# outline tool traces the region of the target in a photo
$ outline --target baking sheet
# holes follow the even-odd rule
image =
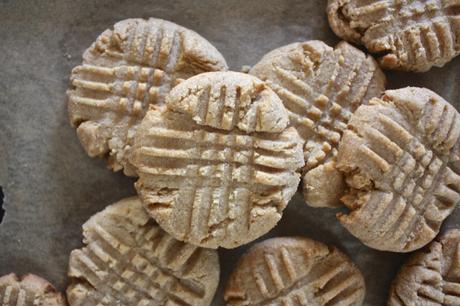
[[[14,271],[20,274],[31,272],[47,278],[61,290],[65,289],[68,258],[70,251],[81,246],[81,226],[90,216],[119,199],[136,193],[132,185],[134,180],[106,170],[105,161],[87,157],[68,123],[65,92],[71,68],[81,62],[81,54],[101,32],[119,20],[131,17],[156,17],[170,20],[197,31],[212,42],[222,52],[232,70],[240,70],[242,65],[253,65],[268,51],[291,42],[318,39],[332,45],[338,42],[328,26],[324,11],[327,1],[289,0],[216,0],[94,1],[58,0],[54,1],[18,1],[0,0],[0,184],[5,195],[5,216],[0,226],[0,275]],[[336,211],[310,208],[303,204],[301,196],[297,195],[289,205],[280,224],[263,238],[287,235],[303,235],[337,246],[351,257],[365,275],[367,290],[365,305],[384,306],[390,282],[407,255],[375,251],[364,246],[339,225],[335,218]],[[436,91],[460,109],[460,57],[441,69],[434,69],[426,74],[388,73],[391,88],[413,85],[427,87]],[[222,294],[223,286],[237,259],[248,246],[232,250],[219,250],[222,269],[221,284],[213,305],[224,305]],[[444,225],[443,229],[458,226],[460,219],[458,208]]]

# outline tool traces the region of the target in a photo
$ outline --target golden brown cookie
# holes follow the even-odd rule
[[[222,247],[233,248],[258,238],[275,226],[288,202],[297,190],[299,179],[296,170],[303,166],[302,142],[295,129],[287,128],[288,120],[287,113],[280,99],[264,82],[250,75],[234,72],[212,72],[193,77],[175,87],[167,98],[167,108],[153,108],[148,112],[137,132],[132,162],[138,168],[139,178],[136,187],[146,209],[164,230],[179,240],[210,248]]]
[[[210,305],[219,281],[219,264],[217,251],[199,248],[176,240],[159,228],[144,210],[138,197],[121,200],[93,216],[83,226],[84,248],[71,251],[69,269],[70,284],[67,293],[70,305],[84,306],[89,305],[196,305],[202,306]]]
[[[0,305],[5,306],[65,306],[66,304],[64,296],[53,287],[47,280],[32,274],[26,275],[20,278],[13,273],[0,277]]]
[[[341,141],[339,148],[337,168],[345,173],[349,190],[343,198],[344,203],[351,211],[348,215],[339,214],[340,221],[349,231],[367,245],[375,249],[399,252],[409,252],[424,246],[436,236],[444,219],[451,214],[460,198],[460,178],[458,170],[451,165],[460,159],[459,143],[460,129],[460,118],[458,112],[444,99],[428,89],[408,87],[403,89],[386,91],[382,98],[373,98],[367,106],[361,106],[352,117]]]
[[[330,24],[335,33],[342,38],[351,42],[362,44],[371,52],[379,55],[379,60],[383,68],[423,72],[428,70],[434,66],[441,67],[455,57],[460,54],[460,0],[415,0],[411,1],[391,0],[370,1],[358,0],[329,0],[327,10]]]
[[[387,306],[418,306],[422,305],[437,306],[460,306],[460,231],[456,229],[449,231],[433,242],[424,249],[412,255],[411,257],[401,269],[393,283]]]
[[[209,42],[195,32],[168,21],[151,18],[147,20],[141,19],[126,19],[115,24],[112,29],[104,31],[83,55],[83,63],[73,69],[71,77],[71,89],[67,92],[69,100],[68,108],[71,123],[77,130],[77,134],[85,150],[91,157],[108,155],[110,168],[115,171],[123,169],[126,175],[135,175],[135,170],[128,161],[133,138],[137,127],[150,105],[161,105],[172,87],[182,80],[203,72],[227,70],[225,59]]]
[[[339,43],[334,49],[320,41],[308,41],[303,43],[295,43],[274,50],[263,57],[261,61],[252,68],[250,72],[264,81],[279,95],[288,111],[291,125],[295,127],[304,141],[304,157],[306,162],[303,172],[303,191],[306,202],[312,206],[336,206],[341,205],[339,199],[343,191],[344,183],[341,175],[335,168],[335,161],[338,143],[352,113],[362,104],[367,104],[370,99],[381,95],[385,89],[385,77],[373,58],[345,42]]]
[[[240,259],[226,286],[224,298],[228,306],[298,305],[309,306],[337,306],[341,305],[354,306],[362,305],[365,293],[365,284],[361,273],[348,257],[335,248],[327,246],[319,242],[299,237],[279,238],[270,239],[255,245]]]

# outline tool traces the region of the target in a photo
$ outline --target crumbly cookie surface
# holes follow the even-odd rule
[[[274,50],[263,57],[261,61],[252,68],[250,72],[264,81],[279,95],[288,111],[291,125],[295,127],[304,141],[304,157],[306,162],[303,172],[303,190],[305,199],[308,204],[314,206],[337,206],[341,204],[339,200],[344,188],[344,183],[341,175],[335,168],[335,161],[338,143],[352,113],[362,104],[366,104],[372,98],[381,95],[385,89],[385,77],[374,59],[345,42],[341,42],[334,49],[320,41],[309,41],[302,43],[295,43]]]
[[[35,275],[29,274],[20,278],[13,273],[0,277],[0,302],[2,306],[63,306],[67,305],[64,296],[60,293],[46,280]]]
[[[390,0],[371,1],[355,0],[329,0],[327,9],[330,25],[336,34],[346,40],[365,45],[370,52],[380,54],[379,61],[384,68],[422,72],[429,70],[434,66],[441,67],[455,57],[460,54],[460,0],[414,0],[410,1]]]
[[[275,226],[288,202],[297,190],[299,175],[295,171],[303,166],[302,143],[295,128],[287,128],[288,118],[285,108],[279,98],[265,83],[250,75],[233,72],[216,72],[203,74],[189,79],[173,89],[167,99],[167,107],[150,109],[143,121],[136,136],[132,162],[138,168],[139,178],[136,187],[145,207],[163,229],[178,239],[197,245],[213,248],[220,247],[232,248],[251,241],[264,234]]]
[[[460,231],[456,229],[449,231],[433,242],[423,250],[417,252],[404,264],[393,283],[390,293],[387,306],[407,306],[430,305],[434,306],[453,305],[460,305]]]
[[[386,91],[382,98],[372,99],[369,105],[359,107],[352,117],[341,141],[339,148],[337,168],[345,174],[349,190],[342,200],[351,211],[349,214],[339,214],[340,221],[349,231],[367,245],[375,249],[399,252],[407,252],[420,248],[428,243],[436,236],[442,223],[452,212],[460,198],[460,173],[454,165],[460,158],[459,150],[460,120],[458,112],[444,99],[428,89],[407,87],[403,89]]]
[[[240,259],[226,286],[224,298],[227,306],[238,306],[249,305],[253,306],[274,305],[335,306],[342,305],[358,306],[363,304],[365,289],[364,281],[360,271],[343,253],[336,249],[306,238],[294,237],[292,238],[274,238],[255,245]]]
[[[215,250],[204,249],[178,241],[163,231],[145,212],[139,199],[135,197],[122,200],[110,206],[93,216],[83,226],[84,248],[73,250],[70,256],[69,269],[70,284],[66,291],[70,305],[107,305],[166,305],[197,306],[210,305],[219,281],[219,265],[218,256]]]
[[[147,20],[141,19],[129,19],[118,22],[112,28],[104,31],[83,55],[83,63],[73,69],[71,76],[71,88],[67,91],[70,122],[76,129],[81,143],[89,156],[108,156],[110,168],[115,171],[123,169],[127,175],[136,175],[135,170],[128,160],[135,131],[150,105],[162,105],[171,88],[183,80],[202,72],[226,70],[227,66],[224,58],[209,42],[193,31],[161,19],[151,18]]]

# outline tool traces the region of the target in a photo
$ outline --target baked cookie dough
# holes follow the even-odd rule
[[[105,30],[83,55],[83,63],[73,69],[71,76],[71,88],[67,91],[70,122],[76,128],[78,137],[89,156],[108,156],[109,167],[114,171],[123,169],[126,175],[136,176],[135,170],[128,161],[134,135],[138,125],[141,121],[150,105],[161,105],[172,87],[182,80],[203,72],[227,70],[225,59],[208,41],[193,31],[161,19],[149,18],[151,19],[126,19],[115,24],[112,29]]]
[[[383,68],[421,72],[427,71],[434,66],[441,67],[460,54],[460,2],[456,0],[415,0],[411,1],[391,0],[370,1],[356,0],[329,0],[327,10],[330,25],[336,34],[347,41],[363,44],[371,53],[376,53],[379,57],[379,61]]]
[[[210,305],[219,281],[219,264],[217,251],[199,248],[176,240],[159,228],[144,210],[138,197],[121,200],[93,216],[83,226],[84,248],[71,251],[69,269],[70,284],[67,290],[67,295],[70,305],[84,306],[89,305],[193,305],[201,306]]]
[[[13,273],[0,277],[0,304],[3,306],[65,306],[66,304],[64,296],[60,293],[46,280],[33,274],[29,274],[22,277],[19,277]]]
[[[152,108],[147,114],[137,132],[131,161],[138,169],[139,178],[136,187],[146,209],[164,230],[179,240],[205,247],[214,248],[220,247],[233,248],[258,238],[275,226],[288,202],[297,190],[299,179],[298,169],[303,166],[302,142],[295,128],[288,128],[288,115],[280,99],[265,83],[253,76],[235,72],[211,72],[190,78],[174,88],[168,97],[164,108]]]
[[[273,238],[257,244],[250,249],[239,261],[226,286],[224,297],[227,306],[299,305],[308,306],[337,306],[341,305],[354,306],[362,305],[365,293],[365,284],[361,273],[348,257],[337,249],[306,238],[294,237],[290,238]]]
[[[423,250],[419,251],[411,256],[411,257],[401,269],[393,283],[387,306],[417,306],[421,305],[440,306],[456,306],[460,304],[460,231],[456,229],[449,231],[433,242]]]
[[[389,90],[380,98],[372,99],[368,105],[359,107],[350,120],[348,127],[343,136],[339,147],[337,168],[344,173],[349,190],[342,199],[346,206],[352,211],[348,214],[339,214],[340,221],[348,230],[365,244],[375,249],[398,252],[409,252],[424,246],[436,236],[442,223],[452,212],[460,198],[460,181],[459,170],[453,164],[460,159],[459,143],[460,129],[460,118],[456,109],[438,95],[428,89],[408,87],[396,90]]]
[[[338,143],[352,113],[362,104],[367,104],[370,99],[381,95],[385,89],[386,78],[373,58],[345,42],[341,42],[334,48],[330,47],[321,41],[308,41],[301,43],[295,43],[274,50],[266,55],[249,72],[264,81],[279,95],[288,111],[291,125],[295,127],[304,141],[304,156],[306,163],[303,169],[303,190],[305,201],[312,206],[336,206],[341,205],[339,199],[343,192],[344,184],[341,174],[335,169],[335,161]]]

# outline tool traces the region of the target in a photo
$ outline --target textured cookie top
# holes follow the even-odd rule
[[[410,306],[429,305],[433,306],[454,305],[460,305],[460,230],[451,230],[425,248],[414,254],[401,269],[392,286],[389,297],[388,306]]]
[[[92,157],[109,155],[109,165],[115,171],[122,169],[129,175],[135,175],[135,169],[127,162],[135,131],[150,105],[162,105],[170,89],[182,80],[203,72],[224,70],[228,68],[223,57],[209,42],[195,32],[170,22],[158,19],[151,18],[147,20],[141,19],[128,19],[116,23],[113,28],[103,32],[83,55],[83,63],[73,69],[71,77],[71,88],[68,92],[69,102],[69,114],[72,125],[77,128],[77,134],[87,153]]]
[[[163,229],[178,239],[202,246],[213,248],[220,246],[232,248],[253,240],[267,232],[278,222],[286,205],[297,189],[300,177],[295,171],[303,166],[302,143],[295,129],[287,128],[288,116],[279,98],[265,83],[250,75],[233,72],[213,72],[193,77],[175,87],[167,97],[167,108],[153,108],[148,112],[137,133],[132,161],[138,169],[139,177],[136,187],[148,212],[154,217]]]
[[[368,246],[378,249],[399,252],[408,252],[424,246],[436,236],[443,221],[452,211],[460,198],[460,178],[458,170],[452,167],[452,163],[459,160],[460,117],[457,111],[441,97],[427,89],[417,88],[406,88],[397,90],[388,90],[381,99],[372,99],[369,106],[361,106],[353,115],[345,132],[339,147],[337,167],[345,173],[347,183],[350,189],[343,201],[352,212],[348,215],[339,215],[339,219],[346,228]]]
[[[375,61],[369,56],[345,42],[340,43],[336,48],[332,48],[320,41],[307,41],[309,42],[291,44],[272,51],[263,57],[261,61],[252,68],[250,72],[264,81],[279,95],[288,111],[291,124],[295,127],[304,141],[304,157],[306,162],[303,180],[305,201],[312,206],[336,206],[340,204],[339,198],[343,189],[343,181],[340,174],[333,167],[339,141],[351,115],[359,105],[366,104],[372,98],[381,95],[385,89],[385,77]]]
[[[433,66],[442,66],[460,53],[460,0],[413,0],[409,1],[393,0],[368,1],[358,0],[329,0],[328,10],[329,22],[332,28],[337,35],[349,41],[364,44],[370,52],[380,54],[380,61],[383,67],[390,69],[395,69],[417,71],[427,71]]]
[[[365,289],[364,281],[360,272],[350,259],[338,250],[327,246],[321,243],[305,238],[297,237],[293,238],[276,238],[267,240],[252,247],[239,261],[226,286],[224,298],[228,306],[294,305],[313,306],[327,306],[342,305],[355,306],[363,304]]]
[[[66,304],[65,300],[62,294],[58,292],[48,281],[35,275],[29,274],[21,278],[12,273],[7,275],[0,277],[0,304],[3,306],[65,306]]]
[[[67,295],[71,305],[109,305],[197,305],[201,306],[210,305],[219,281],[219,265],[217,251],[199,248],[176,240],[160,229],[145,212],[138,198],[128,198],[114,204],[90,218],[83,226],[83,231],[85,247],[72,251],[69,266],[69,275],[71,283],[67,290]]]

